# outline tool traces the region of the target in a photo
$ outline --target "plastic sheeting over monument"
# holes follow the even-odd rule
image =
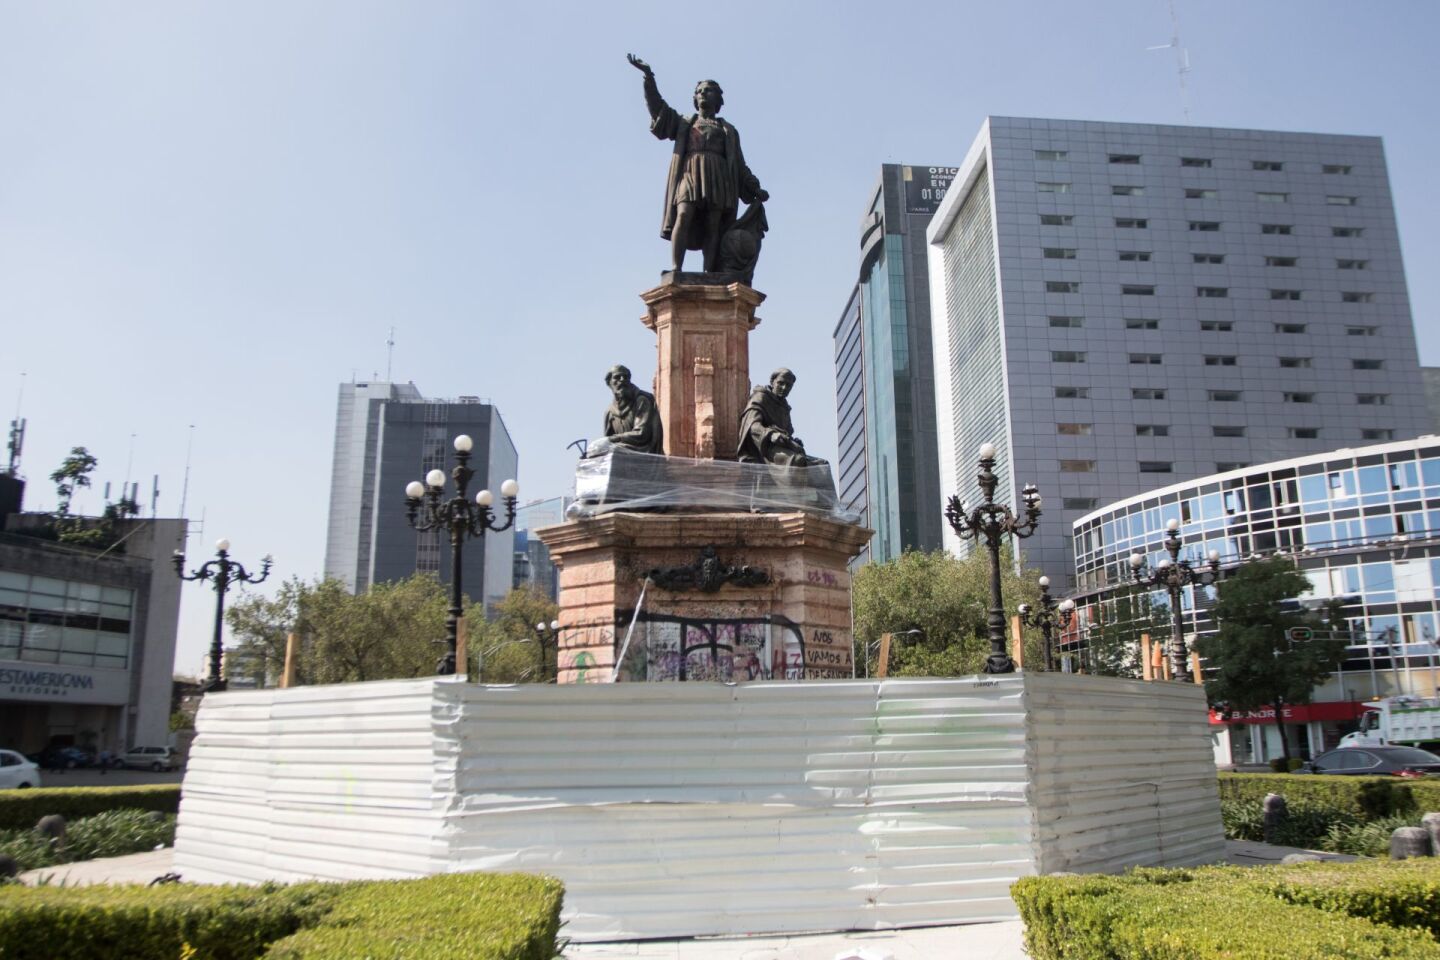
[[[208,882],[404,876],[481,869],[544,872],[566,881],[566,934],[581,940],[831,929],[867,929],[1012,918],[1009,884],[1022,874],[1213,862],[1223,857],[1223,837],[1202,691],[1192,686],[1047,674],[993,678],[789,683],[486,687],[449,680],[400,681],[208,695],[201,709],[180,812],[175,861],[186,880]]]

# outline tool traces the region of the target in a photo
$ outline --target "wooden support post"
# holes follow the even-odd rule
[[[1155,680],[1152,657],[1152,643],[1149,633],[1142,633],[1140,638],[1141,644],[1141,656],[1142,676],[1145,681],[1151,681]]]
[[[882,634],[880,641],[878,660],[875,676],[878,678],[885,678],[888,673],[888,660],[892,638],[892,634],[888,632]]]
[[[1012,658],[1017,669],[1023,669],[1023,638],[1021,620],[1018,615],[1012,615],[1011,620],[1012,642]]]
[[[457,621],[456,670],[456,674],[468,674],[467,641],[467,621],[463,616]]]
[[[1200,660],[1198,653],[1192,650],[1190,654],[1192,673],[1193,679],[1196,684],[1203,684],[1204,680]]]
[[[287,635],[284,665],[280,683],[280,688],[287,688],[295,685],[298,665],[299,647],[299,634],[291,631]]]

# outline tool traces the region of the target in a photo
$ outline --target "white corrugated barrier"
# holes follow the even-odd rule
[[[196,882],[396,877],[478,869],[544,872],[565,881],[566,934],[578,940],[880,928],[1014,918],[1008,887],[1019,876],[1052,871],[1115,871],[1129,865],[1192,864],[1222,860],[1224,844],[1202,691],[1192,685],[1048,674],[938,680],[487,686],[433,679],[211,694],[204,699],[185,779],[176,843],[176,871]]]

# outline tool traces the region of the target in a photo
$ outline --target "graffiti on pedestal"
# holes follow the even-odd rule
[[[642,612],[637,618],[632,611],[617,611],[617,622],[634,622],[634,635],[619,667],[620,681],[672,682],[703,681],[737,682],[802,679],[806,671],[805,639],[800,627],[781,615],[752,618],[692,618]],[[620,643],[616,643],[616,656],[620,656]]]

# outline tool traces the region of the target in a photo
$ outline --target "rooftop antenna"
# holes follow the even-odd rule
[[[395,329],[392,325],[389,332],[389,336],[386,341],[387,349],[387,369],[385,382],[391,382],[391,378],[393,363],[393,352],[395,344]]]
[[[190,424],[188,428],[187,451],[182,486],[182,491],[179,515],[180,519],[187,519],[186,508],[191,465],[191,456],[193,448],[194,424]],[[188,524],[186,537],[188,538]]]
[[[20,416],[23,405],[23,398],[26,373],[22,372],[20,376],[20,384],[18,392],[15,418],[11,421],[7,445],[8,453],[8,464],[5,474],[16,477],[23,447],[23,442],[26,424],[26,420]]]
[[[125,495],[126,488],[130,487],[130,481],[133,464],[133,457],[135,444],[136,434],[132,433],[130,437],[129,451],[127,457],[127,466],[124,481],[121,488],[122,500]]]
[[[160,494],[160,490],[158,482],[158,473],[152,477],[152,489],[150,506],[151,510],[152,518],[158,517],[158,498]]]
[[[1183,116],[1187,124],[1191,122],[1191,114],[1187,84],[1187,76],[1191,69],[1187,51],[1181,44],[1175,0],[1169,0],[1169,11],[1172,24],[1172,36],[1168,44],[1146,47],[1147,51],[1174,49],[1176,53],[1177,72]]]

